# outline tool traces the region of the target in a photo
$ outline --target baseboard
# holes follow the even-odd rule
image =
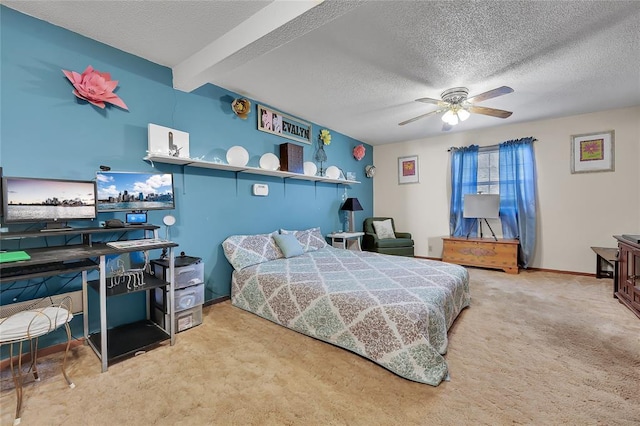
[[[62,343],[44,348],[38,350],[38,358],[46,356],[59,352],[64,352],[67,344],[66,341]],[[84,345],[85,339],[83,338],[72,340],[70,344],[69,350]],[[0,370],[8,369],[11,364],[11,358],[7,358],[0,361]],[[22,365],[28,364],[31,360],[31,355],[28,351],[27,353],[23,353],[22,360]],[[18,362],[17,356],[14,356],[14,366],[16,366]],[[26,342],[25,344],[27,345],[30,343]]]
[[[223,296],[218,298],[217,298],[206,301],[203,303],[203,307],[205,307],[209,306],[223,302],[227,300],[230,300],[230,296]]]
[[[530,268],[532,267],[524,269],[520,268],[519,272],[532,271],[550,272],[554,273],[571,275],[595,277],[595,273],[590,273],[570,271],[550,269],[544,268]],[[431,260],[442,261],[442,258],[429,257],[421,256],[413,256],[416,258]],[[482,269],[484,268],[479,268]]]

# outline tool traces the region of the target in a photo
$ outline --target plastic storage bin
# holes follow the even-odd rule
[[[204,302],[204,283],[176,290],[174,290],[174,311],[177,312],[192,308],[197,305],[202,305]],[[154,289],[155,297],[155,303],[158,308],[165,310],[167,302],[167,294],[166,289],[163,287]]]
[[[205,282],[204,281],[204,264],[201,258],[189,256],[181,255],[175,257],[174,269],[175,281],[174,289],[176,290]],[[168,281],[169,265],[168,259],[151,260],[154,274],[159,278]]]
[[[175,323],[174,321],[175,332],[178,333],[199,325],[202,323],[202,305],[198,305],[190,309],[175,313]],[[153,320],[164,328],[165,323],[169,321],[169,315],[164,313],[163,310],[156,307],[153,312]]]

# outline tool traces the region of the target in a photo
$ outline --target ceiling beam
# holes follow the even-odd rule
[[[267,37],[279,28],[288,24],[311,9],[324,2],[324,0],[301,1],[281,0],[274,0],[270,4],[224,35],[211,43],[173,68],[173,85],[175,89],[190,92],[209,82],[209,76],[218,72],[226,72],[230,69],[235,67],[278,47],[290,41],[292,36],[297,37],[309,31],[308,26],[304,31],[292,29],[292,34],[288,34],[289,38],[280,38],[280,40],[263,40],[259,45],[268,45],[270,49],[259,51],[256,41]]]

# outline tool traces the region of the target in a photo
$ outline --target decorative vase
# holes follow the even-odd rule
[[[316,161],[320,163],[319,171],[318,172],[319,176],[324,176],[325,171],[323,167],[323,163],[327,161],[327,157],[326,153],[324,149],[324,144],[321,140],[319,143],[318,151],[317,149],[315,156]]]

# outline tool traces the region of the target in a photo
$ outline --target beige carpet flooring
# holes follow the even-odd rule
[[[77,387],[69,390],[59,370],[60,353],[40,359],[41,382],[26,383],[22,425],[640,425],[640,319],[611,297],[612,280],[528,270],[516,276],[494,271],[471,269],[472,305],[463,311],[451,329],[447,358],[451,380],[436,387],[407,381],[365,359],[344,350],[291,331],[232,306],[229,301],[205,308],[203,324],[177,335],[176,346],[163,345],[147,353],[110,366],[108,373],[100,373],[100,364],[94,353],[84,345],[73,350],[68,370]],[[16,397],[11,382],[3,381],[0,404],[2,425],[11,425]]]

